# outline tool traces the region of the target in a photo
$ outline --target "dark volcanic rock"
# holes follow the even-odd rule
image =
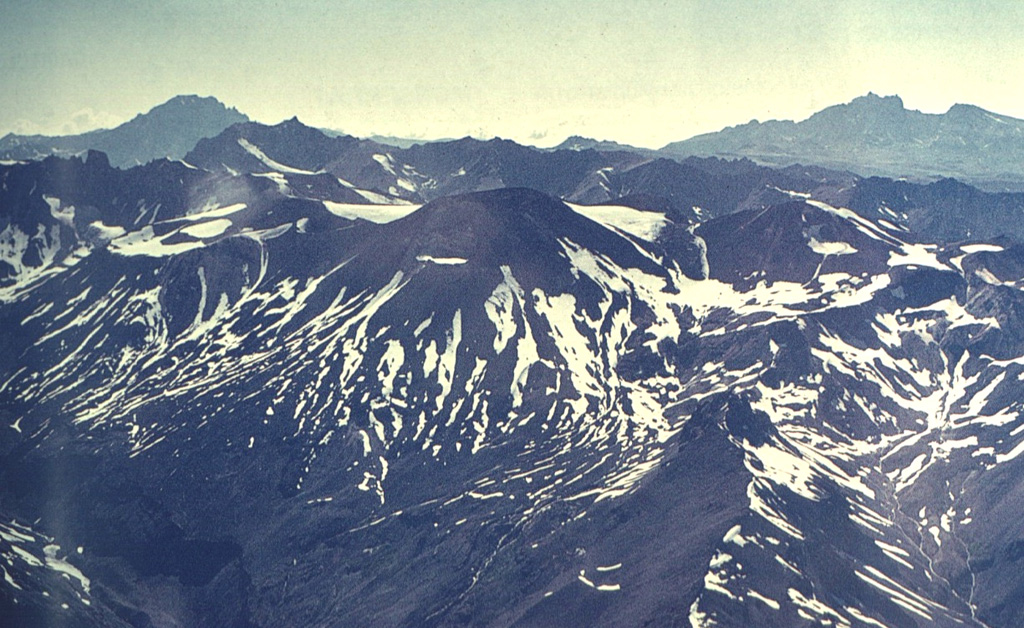
[[[693,159],[680,163],[610,150],[536,151],[501,141],[464,140],[400,149],[320,133],[293,120],[274,126],[240,124],[197,146],[193,164],[162,161],[121,172],[100,155],[1,166],[0,405],[0,617],[26,625],[121,626],[199,625],[564,626],[1016,626],[1022,616],[1020,501],[1024,257],[1011,238],[956,243],[955,212],[989,198],[947,181],[923,188],[803,167],[775,171],[744,160]],[[569,206],[558,197],[617,206]],[[405,199],[425,205],[370,206]],[[821,201],[855,200],[847,210]]]

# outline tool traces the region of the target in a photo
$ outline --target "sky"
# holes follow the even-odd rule
[[[0,0],[0,136],[9,132],[63,134],[114,126],[179,94],[211,95],[261,122],[272,123],[294,116],[308,124],[358,135],[383,134],[414,138],[501,137],[541,146],[551,146],[574,134],[652,148],[755,119],[804,119],[817,110],[869,93],[901,95],[907,108],[938,114],[958,102],[1024,119],[1024,4],[1016,0],[845,0],[739,0],[611,1],[597,0],[433,1],[135,0]]]

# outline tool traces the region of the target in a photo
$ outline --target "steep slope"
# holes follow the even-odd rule
[[[992,113],[971,105],[956,104],[941,116],[906,109],[898,96],[881,97],[869,94],[846,104],[829,107],[800,122],[784,121],[752,122],[666,145],[660,152],[674,157],[697,156],[746,157],[768,165],[779,166],[801,163],[851,170],[859,174],[932,180],[947,177],[954,177],[992,191],[1024,191],[1024,121]]]
[[[95,598],[121,613],[152,612],[186,594],[192,620],[209,621],[218,584],[260,593],[258,605],[227,607],[265,622],[306,613],[316,622],[338,611],[321,605],[320,587],[303,587],[287,605],[272,601],[290,570],[280,570],[280,553],[329,542],[335,547],[295,556],[312,568],[328,553],[350,558],[364,525],[407,510],[415,522],[433,518],[439,525],[414,532],[430,548],[469,517],[477,517],[482,537],[466,567],[424,555],[418,573],[431,589],[404,606],[386,604],[387,589],[336,600],[354,621],[419,622],[472,582],[510,526],[521,526],[569,480],[572,495],[627,492],[660,449],[666,424],[646,411],[658,384],[630,379],[609,390],[597,378],[616,377],[617,356],[649,355],[640,330],[674,325],[669,312],[643,305],[669,278],[635,243],[536,193],[513,190],[432,205],[396,223],[229,237],[166,260],[117,248],[92,255],[10,305],[8,321],[20,320],[40,343],[18,348],[7,385],[17,406],[38,408],[5,437],[6,480],[13,500],[29,510],[56,508],[76,524],[70,534],[97,556],[98,571],[130,569],[141,586],[101,593],[105,577],[93,574]],[[62,468],[98,453],[102,449],[102,477],[85,474],[64,488],[49,483],[36,465]],[[84,295],[56,320],[45,315],[45,303],[85,288]],[[365,569],[406,572],[409,556],[377,557]],[[75,383],[58,391],[20,367]],[[164,555],[206,556],[189,571]],[[125,495],[123,507],[94,511],[91,504],[107,503],[115,493]],[[58,447],[24,450],[22,434]],[[238,553],[252,552],[252,572],[239,573]],[[155,499],[146,520],[122,518]],[[58,427],[44,416],[53,411],[76,416]],[[560,308],[577,300],[578,323]],[[226,506],[222,517],[205,518],[215,502]],[[90,438],[57,436],[67,429],[86,431]],[[203,481],[225,475],[243,480],[241,484]],[[258,505],[237,497],[264,494]],[[158,583],[175,577],[184,589]],[[604,251],[596,259],[585,246]],[[608,309],[619,313],[603,324]]]
[[[0,140],[0,158],[11,160],[24,160],[39,159],[48,155],[71,156],[94,150],[106,153],[114,166],[123,168],[146,163],[160,158],[181,159],[200,139],[214,136],[233,124],[248,121],[247,116],[227,107],[212,97],[177,96],[113,129],[97,130],[80,135],[51,137],[7,135]]]
[[[160,160],[124,171],[111,167],[104,154],[90,150],[84,159],[49,157],[41,161],[0,166],[0,291],[9,292],[39,279],[58,266],[73,266],[92,250],[113,246],[155,246],[151,254],[158,255],[159,242],[176,243],[178,251],[197,246],[205,236],[218,234],[215,227],[226,223],[205,223],[205,219],[234,217],[237,229],[260,229],[276,206],[310,206],[305,212],[324,211],[323,200],[344,211],[346,202],[368,203],[363,197],[342,186],[297,185],[295,190],[274,176],[217,174],[200,170],[185,163]],[[214,230],[205,235],[199,224],[211,224]]]
[[[1024,250],[1009,237],[980,241],[1013,220],[1017,195],[989,195],[950,180],[924,186],[797,166],[777,171],[744,160],[688,159],[681,163],[594,150],[542,152],[501,141],[463,140],[402,150],[318,132],[293,120],[274,126],[241,123],[198,145],[185,163],[161,160],[122,172],[100,154],[0,166],[0,241],[5,273],[0,292],[0,356],[0,615],[30,625],[365,625],[1016,626],[1023,620],[1020,525],[1022,309]],[[999,223],[974,215],[984,206]]]
[[[1024,233],[1021,228],[1021,220],[1024,215],[1024,193],[987,193],[952,179],[945,179],[926,185],[915,185],[905,182],[873,177],[859,181],[848,189],[844,199],[849,207],[865,215],[872,215],[889,221],[935,241],[955,241],[973,239],[988,239],[1006,237],[1020,242]]]
[[[322,202],[284,198],[253,215],[240,207],[158,222],[144,247],[133,230],[3,297],[3,325],[21,330],[0,364],[3,531],[4,615],[36,619],[62,616],[79,625],[212,624],[257,625],[634,625],[654,622],[691,625],[1012,626],[1019,618],[1015,508],[1019,474],[1017,286],[1024,264],[1019,250],[988,244],[939,247],[908,241],[905,232],[843,209],[798,199],[705,222],[692,231],[663,215],[622,208],[573,207],[529,189],[505,189],[436,200],[403,218],[379,224],[337,217]]]

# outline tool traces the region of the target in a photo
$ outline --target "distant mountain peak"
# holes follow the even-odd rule
[[[106,153],[113,165],[119,167],[129,167],[165,157],[180,159],[201,139],[217,135],[231,125],[249,120],[248,116],[210,96],[178,95],[114,128],[94,131],[79,135],[52,137],[30,137],[9,135],[0,140],[0,159],[36,159],[49,155],[71,156],[83,153],[91,149]]]
[[[904,109],[904,103],[901,97],[895,94],[885,96],[869,91],[866,95],[855,98],[849,104],[852,106],[862,105],[877,106],[885,106],[893,108]]]
[[[1024,190],[1024,120],[990,113],[974,105],[955,104],[944,114],[931,114],[908,108],[897,94],[884,96],[870,92],[847,103],[830,106],[800,122],[778,121],[740,125],[667,145],[662,151],[676,158],[692,156],[748,157],[764,165],[775,166],[810,164],[852,171],[861,175],[932,180],[944,177],[955,177],[993,191]]]
[[[207,102],[220,103],[220,101],[214,97],[210,96],[205,97],[194,94],[182,94],[173,97],[164,103],[162,104],[186,104],[184,105],[194,104],[202,102]]]
[[[868,94],[855,98],[851,102],[828,107],[812,115],[808,120],[813,121],[827,120],[830,125],[848,126],[852,124],[859,125],[858,121],[875,119],[884,120],[889,124],[908,115],[916,114],[921,115],[916,111],[908,111],[905,107],[902,99],[897,95],[881,96],[869,91]]]
[[[590,148],[599,143],[598,140],[578,135],[572,135],[567,138],[560,144],[555,149],[582,150],[586,148]]]
[[[969,111],[974,112],[981,112],[985,110],[975,105],[964,103],[955,103],[948,109],[947,113],[961,112],[965,112]]]
[[[993,122],[1000,123],[1011,123],[1020,122],[1010,117],[995,114],[983,108],[970,104],[958,103],[951,106],[945,115],[946,119],[951,120],[981,120],[986,119]]]
[[[550,150],[571,150],[578,151],[591,149],[601,151],[621,151],[644,152],[643,149],[613,141],[607,140],[600,140],[578,135],[571,135],[567,139]]]
[[[193,94],[187,95],[177,95],[164,102],[157,105],[144,114],[138,114],[137,118],[159,113],[184,110],[196,112],[217,112],[232,113],[246,120],[250,119],[233,107],[229,107],[213,96],[201,96]]]

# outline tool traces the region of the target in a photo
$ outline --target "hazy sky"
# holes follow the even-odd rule
[[[574,133],[652,147],[753,119],[803,119],[817,110],[869,92],[901,95],[908,108],[940,113],[958,101],[1024,119],[1024,3],[1018,1],[864,0],[829,1],[689,0],[640,2],[534,0],[314,2],[253,0],[70,1],[0,0],[0,131],[63,133],[115,125],[178,94],[212,95],[260,121],[274,123],[294,115],[310,125],[338,128],[357,135],[377,133],[419,137],[499,136],[549,146]]]

